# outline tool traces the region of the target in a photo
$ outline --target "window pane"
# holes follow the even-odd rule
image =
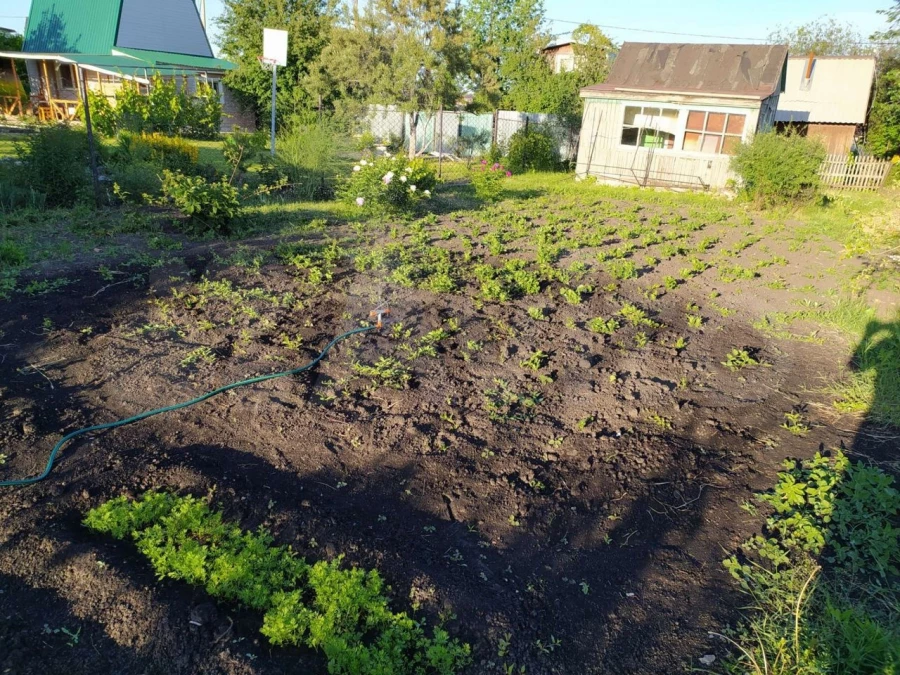
[[[731,114],[729,117],[727,127],[727,133],[732,134],[741,135],[744,129],[745,119],[745,115],[737,115]]]
[[[679,116],[679,111],[675,109],[663,109],[662,114],[663,118],[665,118],[673,120],[677,120]]]
[[[692,132],[686,132],[684,139],[683,149],[689,151],[695,151],[699,150],[701,137],[701,134]]]
[[[724,140],[722,152],[725,154],[731,155],[735,154],[738,146],[740,145],[741,141],[740,137],[736,136],[726,136]]]
[[[724,131],[726,114],[722,113],[709,113],[707,120],[706,129],[707,131],[720,133]]]
[[[621,141],[622,145],[637,146],[638,134],[639,130],[636,128],[624,128],[622,133],[622,137]]]
[[[625,110],[624,123],[626,125],[634,125],[635,123],[636,116],[640,114],[642,108],[635,106],[626,106]]]
[[[686,128],[690,130],[701,131],[704,129],[705,113],[701,111],[690,111],[688,115],[687,125]]]
[[[722,138],[720,136],[708,135],[704,135],[701,147],[701,152],[713,154],[717,154],[719,151]]]
[[[644,115],[648,118],[659,117],[661,112],[659,108],[654,108],[643,108]]]
[[[667,133],[660,131],[649,129],[643,129],[641,136],[641,146],[646,148],[669,149],[674,148],[674,134]]]

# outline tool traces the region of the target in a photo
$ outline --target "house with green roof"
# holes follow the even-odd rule
[[[237,126],[245,128],[256,126],[251,114],[241,109],[232,93],[222,83],[223,74],[235,67],[232,63],[215,57],[208,39],[203,20],[193,0],[32,0],[21,52],[0,52],[0,58],[26,61],[31,97],[31,107],[42,119],[72,119],[78,106],[82,77],[88,89],[106,96],[112,101],[125,80],[135,83],[146,93],[154,75],[172,78],[192,92],[200,81],[207,83],[219,92],[224,107],[223,132]]]

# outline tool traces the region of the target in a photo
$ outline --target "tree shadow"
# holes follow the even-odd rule
[[[848,365],[852,373],[841,392],[845,397],[840,403],[856,409],[865,408],[864,417],[855,437],[852,449],[881,463],[892,465],[896,474],[900,466],[900,458],[896,452],[900,435],[900,315],[896,320],[888,321],[873,319],[869,321]]]

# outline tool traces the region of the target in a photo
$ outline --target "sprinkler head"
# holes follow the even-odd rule
[[[384,317],[390,315],[391,311],[389,307],[379,307],[371,311],[369,316],[370,320],[376,320],[376,327],[379,329],[383,328],[384,322]]]

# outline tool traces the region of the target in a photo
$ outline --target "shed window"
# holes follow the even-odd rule
[[[679,112],[673,109],[654,107],[626,106],[621,139],[621,143],[626,146],[662,149],[674,149],[678,123]]]
[[[743,134],[746,118],[744,114],[736,114],[699,111],[689,111],[683,145],[683,150],[713,154],[733,154],[740,143]]]

